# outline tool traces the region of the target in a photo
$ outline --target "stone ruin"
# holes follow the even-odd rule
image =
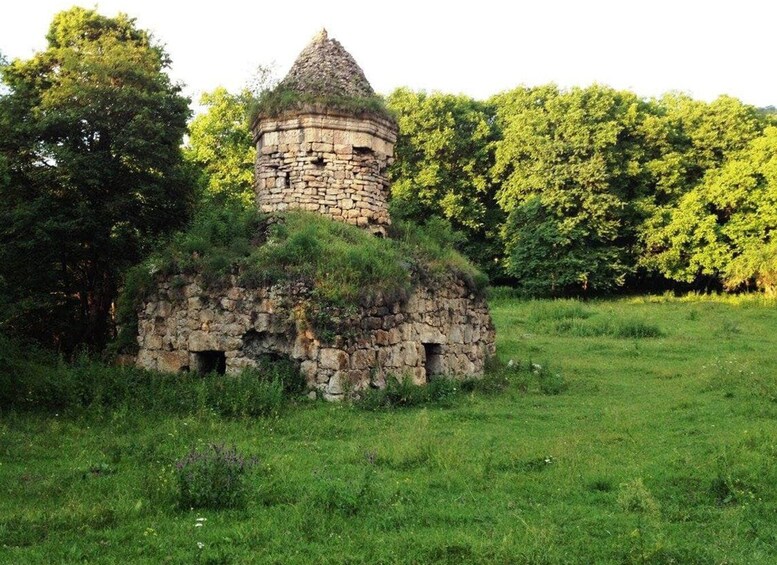
[[[248,289],[240,286],[235,275],[225,290],[205,290],[197,276],[161,278],[139,311],[138,366],[168,372],[233,373],[271,359],[288,358],[295,361],[311,389],[328,399],[338,399],[367,387],[384,387],[388,376],[409,376],[419,385],[438,375],[473,378],[482,375],[486,359],[495,354],[495,332],[485,299],[474,292],[461,277],[452,272],[440,282],[417,285],[407,299],[390,301],[381,297],[360,305],[340,323],[341,334],[330,336],[317,335],[306,315],[310,289],[301,284]],[[257,151],[255,181],[257,207],[268,213],[297,209],[315,212],[364,228],[377,236],[386,236],[390,220],[388,209],[389,184],[385,172],[391,161],[398,128],[392,119],[376,112],[351,111],[325,104],[327,99],[361,99],[375,94],[358,65],[336,40],[329,39],[324,30],[304,49],[279,87],[308,96],[314,102],[297,105],[277,115],[260,115],[253,127]]]
[[[393,149],[397,134],[396,123],[373,112],[359,115],[319,103],[310,105],[302,111],[287,112],[273,118],[266,116],[255,123],[254,132],[257,154],[255,173],[257,204],[262,212],[276,212],[291,208],[317,212],[367,229],[377,235],[385,236],[390,221],[388,211],[389,184],[385,172],[393,159]],[[374,92],[358,65],[336,40],[329,40],[324,30],[303,51],[277,89],[301,95],[342,99],[368,99]]]

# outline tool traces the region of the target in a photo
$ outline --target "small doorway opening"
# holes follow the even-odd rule
[[[214,373],[222,375],[226,373],[226,359],[225,352],[221,351],[202,351],[194,353],[195,365],[195,372],[202,375]]]
[[[426,379],[428,381],[443,373],[442,362],[442,353],[440,344],[432,343],[423,343],[425,354],[425,365]]]

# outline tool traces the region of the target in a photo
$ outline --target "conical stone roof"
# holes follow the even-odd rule
[[[362,70],[353,58],[337,40],[331,39],[323,28],[302,51],[286,76],[278,85],[279,89],[293,91],[317,97],[365,98],[373,96],[374,92]]]

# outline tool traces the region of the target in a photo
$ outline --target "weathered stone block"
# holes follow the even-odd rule
[[[162,348],[162,337],[154,333],[152,334],[146,334],[143,346],[148,349],[153,350],[158,350]]]
[[[319,356],[319,363],[322,368],[326,369],[343,370],[348,368],[348,362],[349,358],[347,353],[343,350],[331,348],[321,348]]]
[[[390,335],[388,331],[382,330],[377,330],[374,334],[375,345],[380,346],[386,346],[390,344]]]
[[[188,343],[188,347],[189,351],[196,352],[214,350],[219,350],[218,337],[207,332],[199,331],[192,331],[189,336]]]
[[[300,371],[301,375],[305,378],[306,382],[311,385],[316,382],[317,362],[310,360],[304,360],[300,365]]]
[[[180,372],[184,367],[188,368],[189,364],[189,357],[187,352],[183,351],[164,351],[159,354],[157,369],[163,372]]]
[[[341,380],[341,374],[342,373],[338,372],[331,376],[328,382],[326,389],[326,394],[331,395],[338,396],[343,394],[343,388]]]
[[[358,349],[351,356],[351,368],[353,369],[362,370],[371,368],[375,364],[376,358],[375,351],[370,349]]]

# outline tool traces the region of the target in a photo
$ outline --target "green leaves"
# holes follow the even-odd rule
[[[550,294],[592,290],[608,290],[622,285],[631,263],[632,197],[641,192],[642,172],[637,132],[640,103],[634,95],[599,86],[563,92],[551,85],[537,88],[519,88],[496,97],[497,119],[503,137],[497,144],[493,176],[499,186],[495,199],[510,216],[503,230],[510,274],[517,277],[522,287],[533,293]]]
[[[69,350],[79,343],[101,347],[112,332],[109,315],[122,270],[141,259],[156,237],[186,222],[191,201],[191,181],[181,159],[180,145],[189,115],[188,102],[163,71],[170,63],[161,46],[152,44],[148,32],[136,29],[133,20],[123,15],[108,19],[91,10],[76,8],[55,15],[48,35],[49,47],[26,61],[18,60],[2,68],[2,76],[11,91],[0,99],[0,153],[7,164],[0,211],[2,238],[9,243],[0,250],[0,276],[6,279],[17,298],[24,292],[28,301],[18,301],[13,320],[5,319],[14,330]],[[38,258],[34,268],[26,265],[30,255]],[[53,306],[51,296],[60,296]]]
[[[669,277],[690,282],[700,274],[719,277],[730,290],[751,285],[773,294],[777,277],[777,263],[772,233],[777,227],[777,128],[767,127],[762,136],[755,139],[743,150],[735,154],[718,169],[709,171],[700,184],[680,199],[677,206],[664,213],[664,224],[652,231],[646,239],[651,246],[653,264]]]
[[[197,116],[191,123],[189,143],[185,153],[187,158],[201,168],[204,173],[204,188],[203,199],[207,201],[217,198],[235,199],[247,206],[251,205],[254,199],[253,182],[253,172],[255,153],[250,126],[247,121],[247,114],[253,100],[252,96],[246,90],[236,95],[230,94],[225,88],[218,88],[212,92],[203,94],[200,102],[208,108],[207,112]]]
[[[494,188],[490,175],[497,132],[494,126],[492,105],[466,97],[439,93],[413,92],[407,89],[398,89],[387,98],[387,105],[397,116],[399,134],[395,150],[396,160],[389,173],[392,184],[392,214],[395,218],[423,221],[431,217],[443,218],[467,236],[466,253],[482,267],[493,273],[498,252],[498,226],[502,215],[493,202]]]

